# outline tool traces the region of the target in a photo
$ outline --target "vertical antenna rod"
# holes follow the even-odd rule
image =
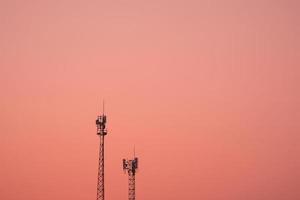
[[[97,199],[95,200],[104,200],[104,159],[104,136],[107,135],[106,124],[106,116],[104,113],[104,100],[103,103],[103,114],[97,117],[96,121],[97,131],[97,136],[98,134],[100,138],[99,155],[98,176],[97,189]]]
[[[103,99],[102,112],[104,116],[105,113],[105,101]]]
[[[135,175],[136,171],[138,168],[138,158],[134,156],[134,159],[130,160],[126,159],[123,159],[123,169],[125,173],[127,170],[128,176],[128,196],[129,200],[135,200]]]

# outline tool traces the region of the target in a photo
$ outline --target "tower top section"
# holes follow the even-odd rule
[[[97,117],[96,121],[97,131],[97,135],[105,135],[107,134],[106,125],[106,115],[101,115]]]
[[[138,159],[137,157],[133,157],[135,158],[131,160],[125,159],[123,159],[123,169],[124,171],[128,171],[129,174],[133,173],[131,174],[135,175],[136,171],[138,168]]]
[[[107,134],[106,125],[106,115],[104,113],[104,101],[103,104],[103,111],[102,115],[98,116],[96,120],[97,131],[97,135],[103,136]]]

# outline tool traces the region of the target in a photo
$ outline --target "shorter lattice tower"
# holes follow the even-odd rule
[[[128,190],[128,194],[129,200],[135,200],[135,175],[138,168],[138,158],[134,156],[134,159],[130,160],[126,159],[123,159],[123,169],[125,173],[127,170],[128,176],[128,185],[129,183]]]

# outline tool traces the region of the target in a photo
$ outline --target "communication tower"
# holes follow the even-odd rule
[[[104,102],[103,104],[103,111],[102,115],[98,116],[96,120],[97,132],[97,136],[98,134],[100,139],[99,152],[99,158],[98,173],[97,192],[97,200],[104,200],[104,159],[104,136],[107,135],[106,124],[106,116],[104,113]]]
[[[128,194],[129,200],[135,200],[135,175],[138,168],[138,158],[134,156],[134,159],[130,160],[126,159],[123,159],[123,169],[126,174],[126,170],[128,174],[128,185],[129,183],[128,190]]]

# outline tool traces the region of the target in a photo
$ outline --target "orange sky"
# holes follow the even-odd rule
[[[96,196],[98,149],[95,120],[100,110],[102,98],[106,100],[109,132],[106,138],[106,200],[127,199],[127,177],[122,170],[122,158],[131,158],[134,143],[140,160],[140,169],[137,175],[137,200],[183,200],[293,200],[300,199],[299,185],[300,123],[300,38],[299,0],[212,0],[178,1],[154,0],[150,1],[124,0],[97,1],[69,0],[28,1],[0,0],[0,126],[1,130],[0,149],[0,200],[60,200],[64,199],[81,200],[94,200]]]

